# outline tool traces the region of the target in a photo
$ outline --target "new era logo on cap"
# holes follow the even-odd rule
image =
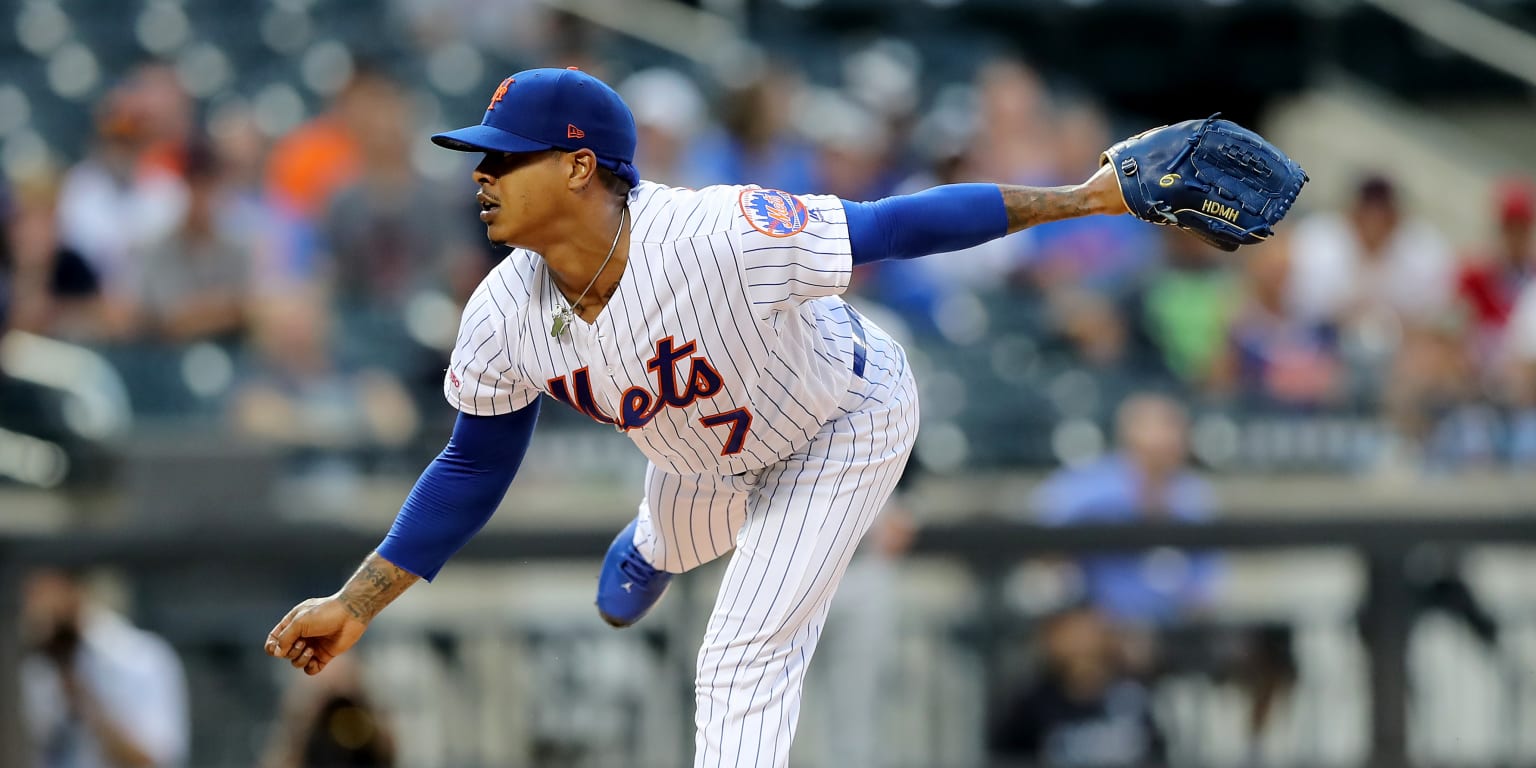
[[[578,139],[585,138],[585,132],[577,127],[573,124],[568,124],[567,129],[567,138]]]

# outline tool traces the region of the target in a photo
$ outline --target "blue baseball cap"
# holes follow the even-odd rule
[[[451,150],[467,152],[528,152],[555,149],[570,151],[585,148],[597,155],[598,163],[634,187],[640,179],[633,163],[637,141],[636,123],[629,108],[612,88],[594,77],[573,67],[565,69],[545,68],[521,71],[503,80],[494,93],[480,124],[433,135],[433,143]]]

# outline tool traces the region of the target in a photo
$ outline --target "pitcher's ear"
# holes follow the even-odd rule
[[[596,155],[589,149],[584,148],[566,154],[569,163],[568,170],[568,188],[574,191],[584,190],[594,181],[598,167]]]

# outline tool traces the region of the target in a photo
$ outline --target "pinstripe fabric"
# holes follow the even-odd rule
[[[831,418],[850,378],[854,351],[840,294],[847,286],[852,264],[841,201],[831,196],[805,196],[807,226],[789,237],[764,234],[743,212],[741,200],[754,188],[712,187],[697,191],[641,183],[631,194],[632,231],[627,266],[616,293],[593,324],[576,319],[559,339],[550,337],[551,317],[564,303],[538,254],[516,249],[485,278],[467,305],[444,386],[445,396],[456,408],[479,416],[520,409],[543,391],[605,423],[619,422],[625,395],[636,391],[660,399],[660,375],[674,376],[678,390],[686,389],[693,360],[704,360],[720,377],[720,391],[680,407],[661,407],[644,424],[624,430],[654,465],[673,474],[731,475],[763,468],[797,451]],[[664,373],[648,366],[664,339],[676,349],[691,343],[693,352]],[[701,423],[740,409],[751,416],[733,444],[734,422]],[[588,398],[577,397],[584,384]]]
[[[881,329],[860,318],[840,297],[852,272],[851,255],[841,203],[834,197],[802,196],[732,186],[683,191],[643,182],[631,194],[632,233],[626,269],[616,293],[593,323],[577,319],[561,337],[550,337],[550,318],[564,304],[539,255],[516,249],[483,281],[467,305],[443,391],[451,404],[470,414],[493,415],[521,408],[543,393],[623,431],[650,459],[635,544],[653,566],[680,573],[734,550],[699,656],[696,766],[786,766],[805,673],[838,581],[862,536],[892,492],[916,439],[918,415],[916,392],[904,353]]]
[[[645,492],[640,505],[635,541],[638,549],[654,567],[674,573],[680,573],[711,561],[735,548],[737,533],[745,521],[753,472],[736,475],[677,475],[665,472],[650,464],[647,469]]]
[[[870,342],[871,382],[851,390],[837,417],[827,423],[805,449],[760,473],[745,496],[746,519],[736,536],[736,551],[727,569],[697,660],[695,768],[737,767],[784,768],[794,736],[805,672],[821,632],[834,591],[865,532],[888,500],[910,454],[918,428],[917,391],[901,349],[866,321]]]

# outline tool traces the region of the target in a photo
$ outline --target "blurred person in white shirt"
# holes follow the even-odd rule
[[[1330,323],[1339,327],[1341,355],[1351,374],[1353,393],[1383,405],[1390,431],[1380,467],[1412,463],[1434,425],[1432,410],[1442,410],[1461,397],[1446,352],[1463,331],[1455,316],[1456,265],[1453,251],[1438,229],[1406,212],[1397,189],[1387,177],[1372,175],[1362,179],[1348,211],[1316,214],[1300,222],[1293,232],[1287,304],[1295,318],[1306,323]]]
[[[189,711],[184,670],[176,653],[164,639],[131,625],[126,618],[92,601],[80,575],[43,569],[29,576],[24,587],[23,630],[30,649],[20,668],[23,708],[38,768],[164,768],[184,765],[189,747]]]
[[[1433,323],[1450,308],[1454,287],[1454,255],[1440,231],[1404,211],[1395,186],[1386,177],[1372,176],[1362,181],[1348,211],[1315,214],[1298,223],[1292,238],[1289,304],[1294,315],[1311,322],[1334,322],[1362,337],[1357,341],[1388,352],[1403,327]]]
[[[131,294],[137,270],[133,257],[142,248],[169,236],[183,219],[189,201],[186,186],[177,173],[150,159],[148,152],[155,137],[147,107],[132,90],[121,88],[107,94],[98,114],[96,142],[87,157],[70,169],[64,176],[57,203],[59,235],[63,244],[81,254],[101,278],[104,291],[108,296]]]

